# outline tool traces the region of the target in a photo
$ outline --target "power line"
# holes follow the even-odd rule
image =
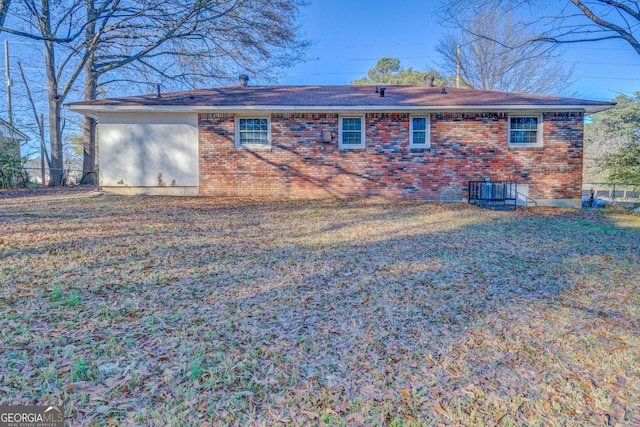
[[[635,81],[640,81],[640,78],[617,77],[612,77],[606,76],[608,77],[598,76],[573,76],[579,78],[595,79],[604,80],[602,81],[611,80],[616,80]]]
[[[19,41],[7,39],[0,39],[1,42],[7,41],[13,45],[15,44],[32,45],[43,46],[43,42],[27,41]]]
[[[36,71],[45,71],[47,70],[43,67],[41,68],[27,67],[23,67],[23,70]],[[0,71],[4,72],[7,69],[4,67],[0,67]],[[13,66],[10,66],[11,69],[15,69],[17,67],[12,65]]]
[[[570,48],[572,49],[593,50],[598,50],[617,51],[629,51],[633,49],[631,48],[614,48],[596,47],[576,46],[575,45]]]
[[[311,48],[313,49],[343,49],[366,48],[393,47],[407,47],[406,43],[377,43],[373,44],[364,44],[342,45],[337,45],[317,46]],[[580,46],[573,45],[570,49],[593,50],[622,51],[628,51],[631,49],[623,48],[593,47]],[[43,46],[43,42],[29,41],[21,41],[5,39],[0,39],[0,42],[9,41],[12,45],[19,44],[24,45]]]
[[[368,48],[377,47],[375,48],[384,47],[405,47],[408,45],[405,43],[386,43],[388,44],[374,43],[376,44],[371,44],[349,45],[340,45],[318,46],[313,48],[318,49],[334,49],[351,48],[349,49],[358,48]]]
[[[398,57],[394,56],[393,58],[398,59],[416,59],[431,60],[433,59],[427,57],[421,56],[404,56]],[[376,58],[356,58],[346,59],[348,61],[371,61],[375,60],[376,61],[380,59],[380,57]],[[344,59],[340,58],[335,58],[335,60],[343,61]]]
[[[355,75],[362,76],[367,74],[368,70],[364,71],[340,72],[316,72],[294,73],[288,73],[287,76],[294,76],[313,75],[324,76],[337,75],[335,76],[344,75]],[[577,75],[576,78],[583,78],[604,80],[617,80],[636,81],[640,81],[640,78],[624,77],[614,77],[606,76],[608,77],[598,76],[589,76]]]
[[[388,43],[386,44],[377,43],[373,44],[347,45],[337,45],[315,46],[310,49],[322,49],[320,50],[329,49],[346,49],[369,48],[392,47],[407,47],[407,43]],[[570,50],[578,49],[585,50],[595,50],[618,51],[631,51],[633,48],[593,47],[581,46],[577,46],[573,45]]]
[[[640,63],[633,64],[631,63],[624,63],[602,62],[580,61],[569,61],[575,64],[594,65],[624,66],[640,67]],[[318,60],[327,61],[325,62],[334,61],[349,61],[353,62],[362,61],[375,61],[381,58],[347,58],[347,59],[335,57],[326,57],[324,58],[318,58]],[[407,59],[421,59],[427,61],[433,61],[433,58],[425,57],[404,57],[395,57],[393,58],[402,60]]]
[[[636,64],[622,63],[618,63],[598,62],[589,62],[577,61],[576,64],[597,65],[603,65],[624,66],[636,66],[640,67],[640,63]]]

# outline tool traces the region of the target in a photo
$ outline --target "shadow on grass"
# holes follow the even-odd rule
[[[36,385],[37,368],[25,383],[10,380],[6,390],[11,400],[28,401],[25,393],[56,394],[72,401],[80,399],[79,391],[61,391],[70,381],[63,368],[71,363],[64,349],[71,346],[94,366],[93,395],[106,396],[117,388],[125,404],[119,419],[126,420],[135,407],[182,407],[195,420],[223,419],[227,422],[287,418],[292,422],[315,419],[303,411],[344,419],[350,413],[376,423],[420,417],[425,421],[490,422],[501,407],[513,422],[527,423],[530,412],[556,420],[571,420],[570,410],[543,409],[551,388],[566,395],[562,404],[574,411],[589,406],[578,398],[587,386],[566,376],[568,369],[599,382],[629,361],[608,361],[590,375],[589,361],[581,359],[580,351],[597,361],[609,348],[613,333],[631,349],[639,325],[632,321],[639,270],[637,235],[594,213],[553,209],[486,212],[470,206],[366,201],[263,202],[137,197],[71,204],[18,221],[18,228],[27,223],[34,235],[2,247],[2,273],[7,306],[3,337],[15,350],[12,357],[32,364],[42,354],[50,355],[60,368],[57,386]],[[119,376],[128,365],[144,379],[121,389],[113,375],[96,369],[117,360]],[[623,398],[635,397],[632,387],[620,386],[621,400],[591,416],[608,415],[621,422],[627,420]],[[85,209],[72,220],[57,217],[58,210]],[[207,409],[196,409],[185,404],[194,392]],[[49,333],[50,345],[29,344],[34,336]],[[98,421],[97,404],[88,403],[87,412]],[[52,283],[60,288],[64,298],[51,298]],[[627,303],[601,299],[608,292],[610,298],[625,296]],[[5,225],[0,228],[5,237],[16,231]],[[349,410],[336,411],[349,401]],[[72,290],[78,303],[70,303]]]

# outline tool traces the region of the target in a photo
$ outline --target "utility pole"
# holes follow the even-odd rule
[[[456,53],[456,59],[457,57],[456,66],[456,88],[460,88],[460,84],[461,64],[461,46],[457,44]]]
[[[6,82],[7,102],[7,106],[8,122],[10,126],[13,126],[12,111],[11,86],[10,68],[9,53],[9,44],[7,40],[4,41],[5,55]]]

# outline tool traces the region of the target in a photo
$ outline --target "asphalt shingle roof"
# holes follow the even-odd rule
[[[385,97],[376,92],[376,86],[350,86],[236,86],[167,93],[143,95],[71,103],[66,105],[72,110],[90,110],[92,106],[99,110],[103,107],[153,107],[157,106],[192,107],[213,107],[219,108],[248,107],[262,108],[267,107],[307,107],[316,109],[320,107],[331,109],[363,107],[370,107],[378,110],[386,107],[398,109],[405,107],[443,107],[449,109],[469,107],[516,106],[535,106],[539,108],[546,106],[583,109],[596,111],[613,107],[615,103],[569,98],[509,93],[453,88],[447,87],[445,92],[441,87],[413,86],[386,86]]]

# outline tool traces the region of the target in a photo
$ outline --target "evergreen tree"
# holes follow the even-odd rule
[[[615,108],[594,114],[585,126],[585,180],[589,181],[603,179],[609,181],[632,183],[640,183],[640,92],[636,92],[633,96],[621,95],[612,100],[617,103]]]
[[[399,59],[395,58],[383,57],[376,64],[375,68],[369,70],[366,77],[351,82],[352,85],[424,85],[426,76],[430,74],[434,76],[434,85],[441,86],[447,82],[437,71],[418,71],[410,67],[406,69],[401,66]]]

